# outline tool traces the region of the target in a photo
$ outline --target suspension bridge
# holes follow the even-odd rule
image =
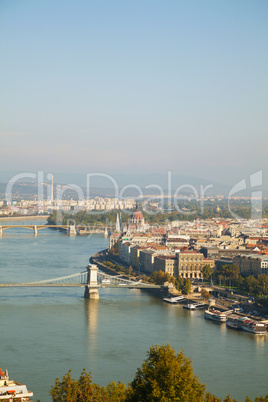
[[[97,266],[93,264],[89,264],[86,271],[80,272],[65,276],[55,278],[36,281],[16,283],[1,283],[0,288],[3,287],[60,287],[64,286],[69,287],[80,287],[85,286],[85,297],[90,298],[98,298],[98,288],[102,287],[117,288],[123,287],[128,288],[146,289],[147,288],[159,288],[161,286],[134,280],[127,279],[122,275],[109,275],[99,270]]]

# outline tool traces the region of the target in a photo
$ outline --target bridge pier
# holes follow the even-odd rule
[[[0,228],[0,238],[3,234],[3,229],[1,225]]]
[[[84,298],[95,299],[99,299],[99,292],[98,290],[99,286],[97,280],[97,273],[98,269],[97,265],[91,264],[93,265],[87,265],[87,283],[85,286]]]
[[[35,225],[33,227],[35,237],[38,233],[37,226]]]
[[[107,226],[106,228],[105,226],[104,237],[108,237],[108,231]]]
[[[77,234],[76,230],[75,225],[70,225],[68,229],[68,232],[70,236],[76,235]]]

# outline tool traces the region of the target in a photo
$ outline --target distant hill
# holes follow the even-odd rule
[[[205,196],[212,196],[221,195],[228,196],[231,187],[219,183],[196,177],[181,175],[171,175],[169,179],[167,174],[149,174],[145,175],[139,174],[117,174],[113,175],[95,176],[90,177],[89,188],[90,197],[100,196],[101,197],[115,197],[115,186],[117,186],[119,192],[123,190],[123,196],[136,197],[139,195],[139,191],[144,195],[161,194],[161,190],[165,194],[177,192],[177,194],[188,195],[195,192],[200,195],[202,189],[208,187],[205,191]],[[64,174],[54,174],[54,194],[56,194],[55,189],[57,184],[66,185],[75,185],[80,187],[85,195],[87,194],[86,179],[87,176],[82,174]],[[38,194],[38,187],[36,182],[26,180],[23,182],[17,182],[13,187],[13,194],[18,197],[25,198],[32,198]],[[2,182],[0,185],[0,197],[4,198],[6,189],[6,183]],[[71,190],[66,190],[65,195],[69,198],[75,193]],[[248,192],[236,194],[239,196],[250,196],[250,189]],[[46,195],[46,187],[52,183],[48,182],[44,186],[44,192]],[[263,191],[263,196],[268,193]]]

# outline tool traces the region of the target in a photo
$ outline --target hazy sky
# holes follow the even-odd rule
[[[0,89],[1,95],[0,150],[1,170],[66,172],[143,173],[165,173],[169,170],[178,174],[198,176],[228,184],[262,169],[265,181],[268,168],[267,156],[268,134],[268,0],[121,0],[0,0]]]

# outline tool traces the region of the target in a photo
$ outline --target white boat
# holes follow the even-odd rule
[[[33,396],[33,392],[29,392],[27,389],[26,385],[17,382],[13,380],[9,380],[8,372],[7,369],[4,373],[0,368],[0,400],[7,401],[11,401],[15,400],[20,402],[29,401],[29,398]]]
[[[242,326],[242,330],[256,334],[258,334],[265,335],[267,332],[266,324],[246,318],[246,319],[243,320]]]
[[[217,310],[212,309],[210,310],[205,310],[205,314],[204,315],[206,319],[209,319],[218,322],[224,322],[226,321],[226,317],[225,313],[221,312]]]
[[[242,325],[243,321],[245,318],[234,314],[230,314],[227,318],[226,325],[228,328],[238,330],[242,330]]]
[[[208,305],[205,303],[196,303],[196,309],[203,309],[207,308]]]
[[[163,298],[163,301],[168,302],[166,303],[176,304],[181,302],[185,300],[186,299],[182,296],[173,296],[175,297]]]
[[[189,303],[183,306],[184,309],[192,310],[196,310],[196,303]]]
[[[189,310],[194,310],[207,308],[207,304],[205,303],[189,303],[185,305],[182,307]]]

